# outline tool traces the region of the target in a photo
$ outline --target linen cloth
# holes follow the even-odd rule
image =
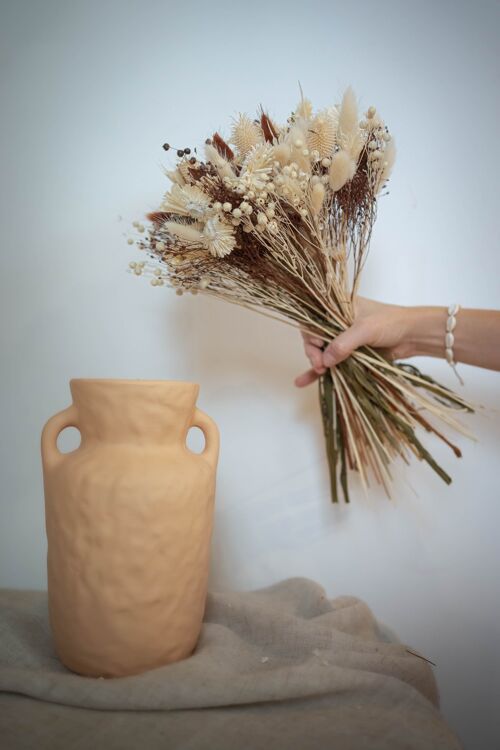
[[[307,578],[291,578],[255,591],[208,593],[201,635],[194,653],[187,659],[136,676],[107,679],[82,677],[67,670],[57,658],[50,635],[46,592],[0,590],[0,745],[4,750],[76,748],[195,750],[249,750],[334,748],[338,750],[457,750],[462,746],[440,714],[437,685],[430,665],[381,627],[367,605],[357,598],[346,596],[329,599],[321,586]]]

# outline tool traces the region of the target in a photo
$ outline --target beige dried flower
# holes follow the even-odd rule
[[[358,131],[353,134],[351,138],[347,139],[346,148],[350,154],[353,161],[357,164],[360,154],[366,142],[366,138],[362,131],[358,129]]]
[[[282,167],[288,164],[292,161],[291,149],[287,142],[283,140],[283,142],[277,144],[274,148],[274,159],[278,161]]]
[[[344,93],[340,109],[338,126],[342,136],[346,138],[354,136],[358,129],[358,112],[356,99],[351,86],[349,86]]]
[[[309,99],[302,97],[301,101],[296,108],[295,113],[298,117],[306,119],[312,118],[313,108],[312,104]]]
[[[233,124],[231,135],[230,142],[234,144],[240,157],[245,157],[251,149],[263,141],[263,136],[261,128],[246,115],[240,113],[238,118]]]
[[[166,221],[163,226],[167,232],[174,235],[187,244],[202,245],[203,235],[199,230],[198,225],[191,224],[191,225],[173,221]]]
[[[177,169],[178,172],[181,176],[186,184],[192,184],[194,181],[192,176],[189,171],[190,165],[186,159],[182,159],[178,164]]]
[[[186,184],[186,181],[179,169],[174,170],[170,170],[164,169],[165,174],[172,182],[182,186]]]
[[[178,184],[174,184],[170,192],[166,194],[164,201],[161,206],[161,210],[178,214],[182,216],[190,216],[194,218],[199,218],[205,215],[210,209],[211,198],[202,190],[196,186],[190,185],[179,186]]]
[[[348,152],[340,149],[333,157],[329,171],[329,182],[330,186],[334,192],[338,191],[342,187],[354,176],[356,169],[356,163]]]
[[[216,169],[220,177],[227,177],[232,179],[236,176],[231,165],[219,152],[212,144],[205,144],[205,153],[206,159],[212,163]]]
[[[310,155],[307,143],[307,128],[300,125],[296,124],[291,127],[286,137],[285,142],[289,146],[292,160],[294,162],[305,172],[309,172],[311,167],[310,164]]]
[[[321,158],[331,156],[336,142],[336,133],[337,127],[336,122],[326,110],[317,114],[311,122],[308,129],[307,136],[307,145],[310,150],[316,150]]]
[[[336,105],[326,107],[325,110],[326,114],[332,119],[334,123],[336,128],[338,129],[339,118],[340,110],[340,104],[334,104]]]
[[[287,167],[288,171],[283,173],[277,181],[277,193],[287,200],[290,203],[296,206],[303,203],[305,199],[305,193],[304,184],[297,177],[293,176],[295,171]]]
[[[311,208],[313,215],[318,215],[322,208],[325,196],[325,188],[321,182],[317,182],[312,186],[311,191],[310,200]]]
[[[356,99],[352,89],[350,86],[346,89],[338,112],[337,143],[344,150],[349,153],[354,162],[357,163],[362,149],[366,141],[366,133],[364,129],[361,129],[358,120],[358,111]]]
[[[375,190],[376,194],[381,189],[383,185],[391,175],[396,155],[396,148],[393,136],[387,143],[381,157],[381,169],[376,181]]]

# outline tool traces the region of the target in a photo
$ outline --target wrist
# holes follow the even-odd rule
[[[410,356],[421,356],[444,357],[444,338],[446,330],[446,323],[448,315],[446,306],[417,306],[407,308],[407,329],[408,345],[411,352]]]

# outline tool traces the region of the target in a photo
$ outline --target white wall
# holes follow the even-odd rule
[[[354,481],[350,507],[330,505],[316,389],[295,390],[292,378],[306,367],[298,336],[286,327],[205,298],[181,298],[125,273],[133,252],[125,243],[131,222],[156,206],[167,185],[159,165],[169,162],[160,146],[166,139],[177,146],[198,145],[217,127],[227,134],[230,115],[265,105],[277,119],[285,118],[298,99],[298,79],[317,107],[332,104],[351,83],[363,108],[375,104],[396,138],[398,157],[388,197],[381,201],[362,293],[394,303],[498,307],[500,300],[498,225],[499,121],[498,59],[499,5],[494,2],[292,2],[212,3],[108,0],[60,2],[2,2],[1,88],[2,136],[0,140],[2,193],[1,327],[2,359],[1,417],[0,586],[45,587],[45,541],[39,438],[45,419],[68,404],[70,377],[181,378],[202,383],[199,405],[217,420],[222,434],[211,587],[255,588],[297,574],[318,580],[332,596],[345,593],[361,596],[400,637],[436,662],[445,716],[473,750],[491,748],[500,735],[496,702],[500,688],[498,567],[500,562],[498,469],[500,374],[462,366],[466,396],[486,409],[466,421],[480,439],[477,444],[457,437],[465,456],[459,461],[436,440],[427,443],[455,480],[449,488],[425,466],[397,467],[392,504],[375,489],[366,501]],[[450,387],[462,389],[444,361],[416,361]]]

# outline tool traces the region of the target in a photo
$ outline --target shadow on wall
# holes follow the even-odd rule
[[[211,400],[221,395],[222,389],[228,392],[228,402],[260,392],[268,399],[272,399],[278,409],[289,411],[300,422],[309,424],[313,428],[319,426],[317,407],[317,386],[300,390],[292,383],[297,374],[310,366],[303,355],[299,332],[286,324],[265,318],[256,313],[213,298],[185,295],[170,314],[168,319],[169,339],[175,338],[175,346],[189,376],[201,384],[203,394],[208,394]]]
[[[350,516],[350,506],[330,504],[328,473],[316,383],[306,389],[297,389],[293,383],[295,376],[310,366],[303,353],[300,333],[290,326],[213,298],[185,295],[169,307],[168,338],[182,364],[181,376],[201,384],[200,405],[211,403],[208,410],[221,429],[224,450],[218,475],[218,498],[231,500],[218,515],[213,538],[210,582],[218,589],[234,587],[238,572],[234,570],[235,561],[255,552],[254,565],[267,564],[259,556],[263,539],[267,537],[270,546],[277,543],[286,546],[304,539],[321,538],[327,525],[345,522]],[[252,486],[239,485],[234,462],[251,454],[254,446],[257,459]],[[278,435],[280,419],[285,425],[283,439],[276,447],[280,467],[277,472],[269,472],[273,435]],[[289,461],[282,457],[288,444],[291,455]],[[302,457],[299,443],[302,439],[307,444]],[[240,426],[243,412],[246,416],[245,432]],[[286,430],[296,430],[298,434],[287,438]],[[255,444],[261,431],[264,441]],[[352,477],[353,490],[358,482]],[[231,436],[236,428],[237,436],[232,440]],[[260,538],[252,545],[256,533]],[[229,470],[224,473],[224,460]]]
[[[276,460],[280,462],[278,471],[270,471],[269,464],[272,460],[273,438],[279,431],[278,425],[282,420],[288,431],[296,429],[301,437],[294,436],[289,440],[290,450],[296,452],[298,438],[307,441],[303,464],[308,464],[307,456],[318,456],[313,466],[304,466],[304,473],[312,471],[326,475],[324,444],[316,383],[307,389],[297,389],[293,383],[295,376],[310,366],[303,353],[300,333],[286,324],[266,318],[256,313],[210,297],[185,295],[169,308],[168,338],[184,368],[183,376],[201,384],[200,405],[211,403],[207,409],[218,424],[222,434],[223,451],[218,478],[218,497],[231,499],[231,507],[218,514],[213,543],[212,573],[217,582],[231,581],[231,570],[227,569],[228,561],[238,559],[238,550],[231,548],[235,534],[234,526],[248,523],[248,502],[264,520],[269,514],[269,495],[283,494],[283,502],[278,501],[288,519],[294,509],[293,474],[302,467],[282,458],[287,444],[286,431],[276,448]],[[257,464],[251,489],[238,484],[234,461],[251,454],[254,446]],[[241,534],[251,536],[253,529],[246,527]],[[255,444],[262,429],[263,443]],[[224,458],[230,469],[224,474]],[[270,508],[276,513],[277,507],[274,500]],[[241,414],[246,414],[245,422],[241,422]],[[237,428],[238,435],[231,438]]]

